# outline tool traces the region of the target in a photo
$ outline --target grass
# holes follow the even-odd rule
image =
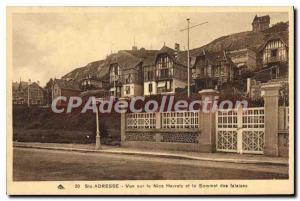
[[[93,143],[95,140],[96,127],[95,118],[95,114],[91,113],[84,113],[58,114],[54,113],[47,108],[34,107],[14,106],[13,111],[13,140],[23,142],[35,142],[58,143]],[[120,141],[120,114],[110,114],[101,116],[100,121],[100,131],[105,142]]]

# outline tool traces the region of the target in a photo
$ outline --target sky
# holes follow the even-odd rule
[[[179,12],[166,9],[135,9],[125,10],[104,8],[97,10],[86,8],[77,12],[40,12],[36,10],[33,12],[16,12],[12,14],[12,51],[13,81],[29,81],[39,81],[43,87],[50,78],[59,78],[76,68],[84,66],[90,62],[98,60],[104,59],[109,53],[124,49],[130,49],[135,43],[139,48],[143,47],[147,49],[159,49],[165,44],[173,49],[175,43],[179,43],[181,50],[185,50],[187,46],[187,33],[181,30],[187,26],[186,18],[190,18],[191,22],[191,26],[207,21],[208,23],[193,29],[190,32],[190,48],[195,48],[204,45],[221,36],[239,32],[252,30],[251,24],[253,19],[256,14],[259,16],[269,14],[271,18],[271,25],[281,21],[288,22],[288,17],[287,13],[279,12],[263,13],[255,12],[243,13],[231,12],[206,13],[193,11],[185,12],[184,10]]]

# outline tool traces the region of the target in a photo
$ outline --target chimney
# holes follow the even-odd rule
[[[175,58],[176,60],[179,54],[180,49],[180,45],[177,43],[175,43]]]

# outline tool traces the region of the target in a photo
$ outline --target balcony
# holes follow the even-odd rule
[[[173,74],[171,70],[167,69],[161,69],[163,70],[159,70],[159,74],[156,78],[158,79],[156,80],[172,79],[173,79]]]
[[[282,62],[286,61],[286,58],[280,57],[268,57],[270,58],[266,58],[263,62],[263,64],[267,64],[271,63]]]
[[[114,84],[114,82],[118,83],[121,82],[121,75],[114,75],[116,76],[111,76],[110,79],[110,84]]]

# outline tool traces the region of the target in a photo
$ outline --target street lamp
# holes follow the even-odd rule
[[[95,149],[100,150],[98,149],[102,149],[101,144],[100,134],[99,121],[99,113],[98,109],[99,109],[97,106],[97,101],[101,102],[104,99],[102,98],[98,98],[96,99],[95,97],[94,102],[95,106],[96,104],[96,140]]]

